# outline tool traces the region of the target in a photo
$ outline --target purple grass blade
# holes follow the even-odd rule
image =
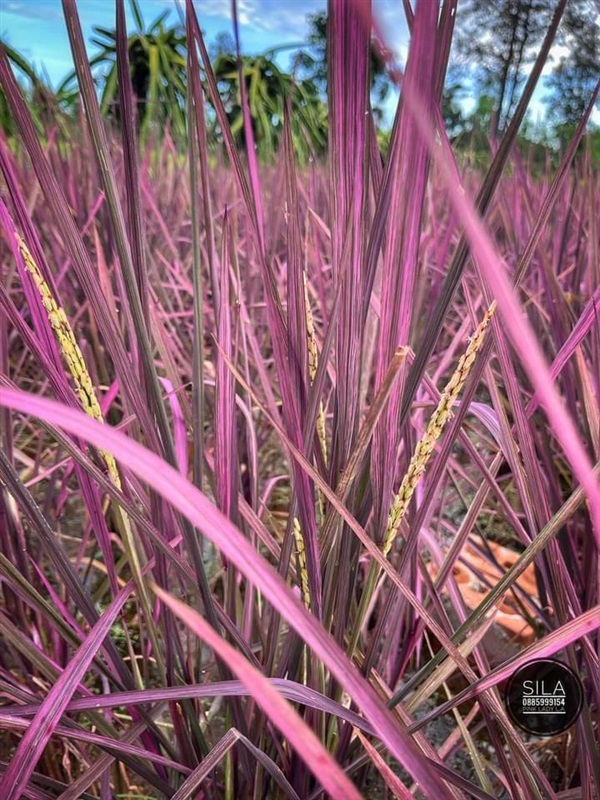
[[[116,0],[116,30],[117,66],[122,133],[129,229],[129,240],[131,247],[131,257],[136,278],[142,313],[145,319],[148,320],[148,281],[145,245],[146,239],[142,212],[138,160],[138,144],[136,130],[136,116],[134,106],[134,98],[131,83],[124,0]]]
[[[239,0],[231,0],[235,44],[238,67],[239,83],[245,139],[251,190],[253,194],[258,237],[260,250],[266,254],[265,237],[261,187],[258,169],[258,163],[247,92],[246,82],[241,54],[237,4]]]
[[[173,420],[173,436],[178,468],[182,475],[188,476],[188,450],[187,433],[184,416],[180,402],[172,382],[163,377],[160,381],[166,391],[170,407]]]
[[[360,794],[333,759],[313,732],[302,719],[264,677],[224,640],[215,633],[199,614],[161,590],[155,588],[156,594],[200,639],[217,652],[252,695],[258,704],[271,719],[309,767],[317,779],[335,800],[345,800],[349,798],[360,800]]]
[[[186,18],[187,54],[188,85],[186,99],[189,155],[191,236],[192,242],[193,317],[192,382],[192,403],[194,447],[192,459],[194,484],[202,490],[204,478],[205,440],[204,346],[205,332],[204,297],[200,238],[199,183],[202,187],[202,198],[207,257],[215,309],[220,305],[220,296],[216,274],[214,235],[210,203],[206,123],[204,109],[204,96],[200,78],[200,68],[188,17]]]
[[[359,417],[358,394],[360,375],[363,324],[356,300],[364,295],[363,263],[366,220],[368,180],[369,87],[368,83],[371,1],[361,0],[360,10],[343,0],[330,0],[328,6],[329,41],[328,68],[329,152],[332,253],[332,266],[334,277],[342,286],[336,345],[337,372],[332,471],[343,469],[356,435]]]
[[[31,116],[8,64],[4,50],[0,46],[0,81],[19,127],[24,144],[30,156],[32,165],[45,197],[53,199],[48,206],[72,262],[74,270],[81,285],[94,310],[96,320],[118,374],[120,383],[126,393],[130,406],[135,409],[148,440],[159,448],[146,401],[141,392],[139,382],[131,368],[131,362],[118,331],[114,326],[110,309],[96,277],[82,238],[77,228],[63,189],[53,173],[49,162],[40,145]]]
[[[233,360],[233,339],[232,334],[230,272],[230,250],[232,243],[226,207],[223,219],[222,236],[222,249],[220,263],[221,280],[220,285],[220,307],[218,317],[218,341],[215,413],[215,493],[218,509],[235,524],[238,524],[238,434],[236,422],[235,380],[229,369],[223,356]]]
[[[286,796],[296,800],[300,799],[279,768],[272,759],[256,747],[242,734],[234,728],[228,731],[194,771],[184,782],[170,800],[186,800],[201,784],[212,770],[216,768],[230,750],[239,742],[245,746],[251,754],[263,767],[284,792]]]
[[[110,452],[165,497],[212,540],[220,549],[264,594],[329,668],[370,720],[380,738],[426,791],[433,793],[442,800],[449,798],[449,793],[441,781],[425,766],[422,755],[404,730],[385,708],[370,686],[361,678],[356,669],[347,659],[339,647],[306,610],[275,571],[261,558],[233,525],[200,493],[164,461],[120,433],[96,422],[85,415],[48,400],[0,387],[0,406],[8,406],[24,413],[36,414],[46,420],[85,438]],[[375,557],[387,565],[377,548],[371,548]]]
[[[402,783],[398,777],[372,744],[359,731],[358,736],[361,743],[365,750],[376,765],[380,773],[383,777],[387,787],[392,793],[393,797],[397,800],[411,800],[413,796],[409,789]]]
[[[406,101],[418,124],[421,135],[426,138],[431,155],[448,190],[448,195],[462,222],[482,278],[486,283],[497,300],[500,313],[504,319],[506,332],[529,374],[531,381],[538,391],[554,433],[571,464],[574,473],[580,481],[588,496],[597,548],[600,549],[600,485],[593,474],[592,466],[571,417],[565,409],[556,389],[537,340],[530,326],[522,316],[520,306],[491,240],[472,203],[467,197],[455,167],[444,151],[440,152],[426,109],[418,97],[405,87]]]
[[[386,206],[388,217],[394,221],[388,228],[382,255],[382,285],[380,331],[377,354],[376,381],[378,387],[383,380],[386,367],[397,347],[409,345],[414,318],[412,311],[415,301],[421,225],[429,167],[427,148],[408,109],[403,102],[390,148],[388,168],[380,202]],[[374,525],[377,541],[381,541],[385,531],[395,478],[397,455],[401,432],[397,422],[404,385],[404,370],[392,393],[387,407],[373,437],[372,476],[374,498]],[[431,119],[434,101],[436,52],[431,43],[436,41],[439,3],[433,1],[417,5],[402,92],[413,92],[420,97],[427,117]]]
[[[110,709],[125,705],[132,706],[167,701],[172,702],[184,699],[235,696],[247,696],[249,691],[239,680],[231,680],[199,684],[132,691],[116,692],[100,696],[76,698],[70,701],[64,713],[71,713],[99,709]],[[298,683],[286,679],[268,678],[267,680],[289,701],[322,711],[349,722],[369,735],[374,735],[373,728],[367,720],[350,710],[310,688]],[[1,711],[6,717],[15,718],[35,715],[40,704],[25,704],[16,706],[4,706]]]
[[[551,366],[550,371],[552,378],[556,379],[560,374],[570,359],[589,333],[595,323],[596,325],[600,306],[600,285],[588,301],[579,319],[557,354]],[[527,415],[531,416],[539,406],[540,402],[537,391],[527,406]]]
[[[0,793],[8,800],[19,800],[22,792],[26,786],[40,756],[72,695],[76,690],[103,641],[106,637],[135,585],[131,581],[115,598],[103,614],[69,664],[53,686],[31,725],[26,732],[19,744],[8,768],[0,781]]]

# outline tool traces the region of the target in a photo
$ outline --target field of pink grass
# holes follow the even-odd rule
[[[165,131],[138,145],[122,0],[116,0],[120,130],[102,120],[74,0],[62,0],[81,94],[80,119],[38,131],[1,48],[0,83],[20,132],[17,140],[0,140],[0,793],[4,800],[166,798],[172,800],[370,798],[597,800],[600,790],[599,728],[600,366],[600,178],[594,170],[584,131],[596,94],[564,154],[534,167],[517,145],[517,134],[565,8],[560,2],[510,125],[501,140],[492,142],[486,171],[454,153],[441,122],[440,102],[457,2],[405,4],[412,34],[405,72],[388,65],[403,92],[386,158],[380,155],[368,97],[370,1],[329,0],[328,157],[298,167],[288,121],[273,163],[258,164],[242,80],[246,151],[236,150],[201,33],[201,3],[186,2],[189,142],[184,153]],[[519,666],[539,657],[558,658],[577,672],[585,690],[581,714],[570,730],[542,740],[516,729],[504,706],[504,685]],[[218,150],[208,140],[206,113],[215,114],[225,145]]]

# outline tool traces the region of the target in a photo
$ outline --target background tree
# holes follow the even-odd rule
[[[559,34],[559,42],[567,49],[547,81],[550,92],[545,98],[548,102],[549,118],[559,136],[566,133],[579,122],[589,102],[596,84],[600,77],[600,9],[597,0],[571,0],[566,9]]]
[[[293,76],[281,70],[272,58],[273,51],[255,56],[242,56],[242,64],[254,139],[260,157],[266,158],[277,149],[282,135],[285,103],[289,101],[291,108],[291,132],[297,155],[301,160],[324,153],[327,141],[327,115],[326,108],[313,81],[308,79],[294,80]],[[240,144],[244,141],[243,119],[239,86],[239,74],[236,54],[223,48],[229,43],[221,37],[213,67],[232,132]]]
[[[163,12],[149,27],[145,27],[137,0],[131,0],[137,30],[128,39],[129,58],[133,91],[137,98],[138,116],[142,136],[151,130],[159,133],[168,128],[176,141],[186,142],[186,124],[185,108],[187,87],[185,31],[180,24],[166,25],[167,11]],[[325,106],[314,83],[308,78],[296,81],[279,67],[274,60],[276,49],[263,54],[241,57],[255,142],[260,156],[266,158],[277,149],[283,129],[284,104],[289,100],[292,110],[292,137],[300,160],[323,153],[327,140],[327,116]],[[210,49],[212,64],[234,137],[239,145],[244,139],[238,68],[234,42],[228,34],[219,34]],[[97,81],[101,102],[101,112],[118,121],[116,50],[116,30],[96,26],[91,42],[101,50],[89,63],[98,69]],[[209,113],[213,143],[222,144],[214,113]],[[60,87],[74,87],[75,75],[71,73]]]
[[[554,4],[553,0],[464,0],[459,4],[453,50],[454,74],[459,73],[464,81],[477,88],[476,94],[485,96],[492,101],[492,133],[497,134],[505,129],[518,100],[519,92],[537,48],[549,23]]]
[[[451,140],[457,139],[467,131],[467,114],[464,108],[463,102],[470,89],[465,85],[463,71],[452,61],[448,67],[444,88],[441,100],[441,110],[446,130]]]
[[[133,91],[137,99],[138,119],[143,136],[151,130],[161,131],[168,126],[175,137],[185,137],[186,127],[185,113],[186,81],[186,44],[185,31],[179,23],[167,26],[165,21],[170,11],[164,11],[146,29],[137,0],[130,0],[137,30],[128,38],[128,50]],[[118,119],[116,50],[116,30],[95,26],[91,41],[100,51],[90,62],[91,67],[100,67],[97,82],[100,90],[101,110],[106,116]],[[64,91],[75,84],[75,73],[71,72],[59,87],[58,91]]]

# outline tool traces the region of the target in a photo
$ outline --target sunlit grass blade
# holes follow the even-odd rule
[[[281,771],[274,762],[257,748],[244,736],[234,728],[230,728],[201,764],[192,773],[173,796],[171,800],[186,800],[201,784],[209,774],[222,760],[230,749],[236,746],[238,742],[249,750],[252,756],[263,766],[265,770],[283,791],[285,796],[295,800],[299,800],[298,796]]]
[[[158,492],[169,496],[170,502],[217,544],[222,552],[261,589],[264,594],[298,631],[306,642],[331,670],[341,684],[351,691],[356,703],[368,715],[379,736],[426,790],[434,791],[441,799],[449,796],[441,781],[427,769],[417,748],[405,732],[385,710],[371,688],[363,681],[338,647],[292,594],[274,570],[265,563],[232,525],[190,484],[181,477],[176,470],[152,453],[116,431],[110,430],[84,415],[50,401],[5,388],[0,388],[0,404],[27,413],[37,413],[49,422],[56,423],[97,445],[100,441],[105,449],[116,451],[116,458],[146,481]],[[387,564],[375,547],[374,555],[387,569]]]
[[[475,201],[477,212],[484,218],[489,207],[509,157],[512,148],[553,43],[566,5],[566,0],[559,0],[551,21],[512,118],[500,143]],[[469,248],[464,238],[456,251],[445,278],[442,290],[430,316],[430,320],[424,339],[417,353],[417,357],[407,378],[406,390],[402,403],[399,424],[403,423],[407,417],[415,394],[442,327],[443,320],[459,283],[469,255]]]
[[[326,790],[334,798],[360,798],[360,794],[324,749],[314,734],[301,720],[277,692],[260,674],[223,640],[218,637],[198,614],[162,591],[155,590],[162,601],[167,605],[200,637],[226,660],[232,670],[252,694],[257,702],[271,718],[286,737],[294,746]]]
[[[0,780],[0,789],[7,800],[17,800],[26,785],[40,755],[70,698],[86,671],[88,666],[110,629],[131,592],[133,586],[129,583],[116,597],[111,606],[107,608],[65,670],[60,676],[48,695],[33,723],[28,729],[20,742],[8,768]]]

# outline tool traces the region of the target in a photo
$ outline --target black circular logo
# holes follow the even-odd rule
[[[506,691],[505,700],[508,712],[513,722],[522,729],[529,733],[540,736],[550,736],[564,731],[574,723],[580,714],[583,700],[583,689],[581,681],[571,669],[561,662],[551,659],[539,659],[528,663],[517,670],[510,679]]]

